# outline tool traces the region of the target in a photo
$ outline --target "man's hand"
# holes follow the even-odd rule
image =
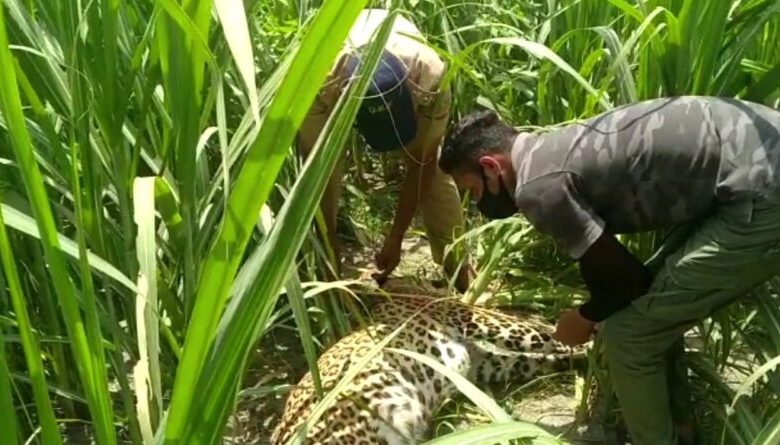
[[[401,248],[401,240],[393,236],[389,236],[386,240],[382,248],[375,256],[375,260],[377,271],[373,276],[377,283],[381,286],[393,270],[397,267],[400,262]]]
[[[563,313],[559,318],[553,338],[569,346],[579,345],[588,342],[597,324],[582,317],[577,309],[573,309]]]

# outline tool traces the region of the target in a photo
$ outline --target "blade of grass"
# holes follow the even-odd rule
[[[215,0],[215,5],[223,30],[224,34],[246,87],[246,91],[254,118],[259,122],[259,107],[255,77],[254,57],[244,7],[243,0]]]
[[[745,94],[746,99],[760,103],[771,94],[780,88],[780,62],[778,62],[761,77],[757,82],[750,86]]]
[[[136,178],[133,187],[134,219],[137,226],[136,249],[139,267],[138,286],[139,292],[136,299],[136,326],[139,354],[139,360],[134,371],[136,390],[137,411],[145,443],[152,443],[157,422],[162,416],[162,390],[159,357],[159,322],[157,314],[157,272],[155,226],[155,189],[156,177]]]
[[[736,27],[723,41],[721,52],[725,54],[721,57],[717,71],[717,78],[711,85],[712,94],[723,95],[724,91],[730,90],[733,79],[740,71],[741,65],[746,59],[745,55],[759,47],[758,40],[767,24],[775,20],[780,12],[780,3],[771,1],[754,2],[760,5],[761,12],[751,17],[746,26],[742,27]],[[777,46],[766,48],[777,54]],[[771,42],[776,45],[778,40],[772,38]],[[770,59],[771,63],[777,60]]]
[[[165,103],[170,115],[173,125],[166,139],[166,147],[171,147],[161,155],[169,163],[178,181],[183,229],[184,250],[183,255],[183,289],[185,314],[189,315],[194,304],[197,280],[201,270],[200,250],[196,248],[199,238],[197,205],[199,201],[197,194],[198,166],[195,149],[200,131],[198,110],[207,111],[209,107],[203,107],[202,91],[205,61],[214,68],[216,64],[207,42],[212,2],[208,0],[185,0],[181,3],[171,0],[162,0],[155,5],[164,8],[166,14],[161,14],[157,22],[157,47],[159,51],[165,95]]]
[[[412,351],[394,348],[388,348],[388,351],[407,356],[431,368],[436,372],[444,376],[454,384],[460,392],[471,400],[476,406],[482,410],[493,420],[499,422],[512,422],[512,417],[508,414],[490,397],[470,382],[463,376],[436,360],[428,356]]]
[[[255,291],[243,298],[231,300],[220,323],[215,342],[211,349],[208,364],[197,386],[204,389],[211,403],[198,405],[199,413],[194,417],[202,422],[219,419],[220,425],[224,424],[241,376],[241,372],[252,343],[259,335],[271,313],[293,260],[310,228],[310,224],[325,186],[344,146],[345,139],[350,132],[360,101],[356,99],[363,96],[371,78],[367,73],[372,72],[377,65],[381,51],[389,35],[395,14],[391,13],[378,30],[374,39],[370,44],[355,81],[351,83],[336,105],[278,216],[273,228],[266,238]],[[358,4],[358,9],[349,10],[353,21],[360,9]],[[343,31],[349,28],[352,22],[346,22]]]
[[[749,389],[760,379],[765,377],[769,372],[774,370],[780,363],[780,356],[777,356],[765,363],[757,369],[746,379],[739,386],[736,390],[732,401],[729,407],[729,409],[733,410],[739,398],[744,395],[749,395]]]
[[[597,99],[602,108],[606,111],[610,110],[612,106],[605,96],[605,95],[599,92],[570,65],[548,47],[540,43],[517,37],[502,37],[500,38],[490,38],[478,43],[480,44],[489,43],[493,43],[501,45],[510,45],[519,47],[531,55],[539,59],[546,60],[554,64],[556,67],[570,76],[578,83],[590,94]],[[470,48],[466,48],[463,53],[467,52]]]
[[[93,383],[108,382],[105,354],[102,345],[101,323],[97,305],[97,297],[90,267],[88,262],[84,209],[82,205],[82,192],[78,170],[80,154],[80,148],[78,144],[73,144],[71,148],[72,163],[71,180],[76,212],[76,229],[79,252],[79,270],[81,274],[83,309],[85,317],[87,341],[92,345],[97,345],[90,352],[91,365],[93,376]],[[113,408],[107,387],[95,388],[97,409],[107,424],[101,426],[113,429]],[[106,436],[106,440],[116,441],[115,432],[112,439]],[[59,250],[54,250],[55,254],[62,260]]]
[[[530,442],[531,445],[556,444],[562,444],[566,443],[557,439],[539,427],[526,423],[510,421],[475,427],[466,430],[448,434],[423,443],[423,445],[482,445],[488,443],[502,443],[505,441],[515,439],[525,439],[524,443]]]
[[[40,240],[42,239],[36,220],[32,217],[6,204],[0,204],[0,212],[2,212],[8,227]],[[125,275],[119,270],[107,261],[92,252],[87,253],[89,263],[95,270],[102,273],[122,285],[131,292],[136,292],[136,285]],[[57,232],[58,246],[62,252],[74,259],[79,260],[79,249],[76,242]]]
[[[759,420],[748,405],[743,403],[744,399],[735,397],[735,392],[725,383],[709,358],[695,354],[690,357],[689,365],[696,375],[710,385],[712,396],[716,398],[726,410],[726,417],[723,427],[723,433],[729,433],[737,438],[732,437],[732,442],[737,441],[744,443],[752,443],[753,438],[757,435],[759,428]],[[728,404],[734,402],[734,409],[729,409]]]
[[[603,26],[593,27],[593,31],[600,35],[604,40],[610,50],[613,61],[612,65],[609,70],[609,75],[604,77],[604,81],[611,81],[614,77],[618,80],[617,84],[620,92],[620,102],[625,104],[636,102],[636,84],[625,57],[625,55],[630,49],[629,42],[623,43],[615,30],[609,27]],[[612,74],[619,73],[619,75]]]
[[[13,402],[13,398],[11,388],[11,380],[5,348],[5,340],[3,331],[0,327],[0,431],[3,431],[3,440],[9,443],[19,443],[19,437],[17,429],[17,422],[16,411]]]
[[[376,344],[363,356],[350,365],[349,369],[345,372],[343,376],[325,396],[312,408],[306,421],[299,426],[296,433],[289,439],[285,445],[301,445],[304,441],[308,431],[337,399],[338,395],[343,391],[376,355],[406,327],[408,320],[406,320],[393,331]]]
[[[772,445],[780,443],[780,408],[778,408],[772,416],[767,421],[753,442],[753,445]]]
[[[113,412],[109,402],[108,383],[103,370],[94,370],[93,356],[103,356],[100,342],[90,343],[79,310],[74,288],[59,249],[56,227],[40,171],[35,159],[33,147],[25,123],[18,87],[14,70],[7,70],[0,81],[0,107],[7,121],[13,148],[42,238],[42,244],[49,267],[49,273],[60,295],[60,302],[67,329],[71,338],[76,365],[84,389],[88,396],[90,411],[94,422],[96,438],[100,443],[111,444],[116,443],[116,436],[113,425]],[[0,8],[0,66],[10,67],[14,65],[7,38],[3,8]]]
[[[317,362],[317,356],[311,329],[311,325],[306,307],[303,289],[298,272],[293,266],[290,270],[288,279],[285,288],[301,341],[305,356],[313,381],[316,392],[319,398],[323,396],[321,380]],[[264,205],[257,225],[266,236],[271,230],[274,220],[273,215],[268,207]],[[258,255],[257,257],[258,261],[262,257]],[[259,267],[259,261],[256,262]]]
[[[705,8],[700,13],[699,22],[693,31],[699,38],[691,38],[691,42],[698,43],[695,53],[695,68],[693,72],[694,76],[691,93],[696,94],[705,94],[710,92],[710,88],[722,48],[718,43],[723,41],[729,8],[730,0],[719,0],[706,2],[696,2]]]
[[[167,441],[177,442],[183,439],[184,432],[190,427],[205,430],[208,425],[196,425],[190,415],[196,390],[201,371],[229,290],[259,211],[269,194],[289,146],[344,40],[352,23],[364,5],[364,1],[331,1],[325,3],[317,14],[271,104],[230,196],[223,222],[203,269],[191,321],[187,330],[182,359],[177,371],[165,436]]]
[[[761,325],[766,332],[769,340],[770,340],[773,348],[767,348],[772,355],[780,354],[780,310],[775,306],[774,301],[768,298],[757,298],[758,310],[757,314]],[[776,292],[778,288],[778,284],[773,282],[772,291]]]
[[[27,297],[24,295],[13,255],[13,250],[8,237],[5,224],[0,213],[0,258],[15,313],[28,371],[32,385],[36,407],[42,432],[43,444],[61,444],[63,440],[60,436],[50,398],[48,393],[44,367],[41,359],[42,355],[40,347],[35,337],[26,303]],[[0,348],[4,348],[5,340],[1,340]],[[15,419],[15,415],[9,413],[10,419]],[[0,376],[0,380],[8,381],[5,377]],[[2,361],[4,367],[6,362],[3,356]],[[5,369],[5,375],[9,371]]]
[[[37,289],[37,297],[42,309],[38,323],[45,327],[45,332],[60,336],[66,340],[62,344],[47,345],[46,349],[50,351],[53,376],[50,386],[56,385],[65,390],[73,391],[77,384],[77,378],[73,378],[72,366],[69,359],[69,341],[58,310],[57,294],[48,282]],[[31,253],[32,259],[31,272],[32,276],[46,277],[46,266],[42,251],[33,249]],[[63,401],[63,411],[61,416],[76,417],[74,404],[66,397]],[[47,340],[45,335],[37,328],[36,333],[39,342],[43,346]],[[113,347],[108,342],[104,342],[104,347]]]

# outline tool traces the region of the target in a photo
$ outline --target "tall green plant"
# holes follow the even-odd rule
[[[184,354],[178,370],[169,416],[165,426],[165,441],[171,443],[208,442],[226,419],[226,412],[235,391],[236,376],[250,343],[244,340],[238,349],[227,350],[233,357],[232,373],[225,373],[225,368],[210,366],[205,368],[207,347],[211,344],[216,326],[252,228],[271,189],[273,182],[298,127],[302,121],[355,18],[362,8],[363,2],[334,1],[326,2],[316,16],[294,57],[274,99],[270,104],[253,145],[237,179],[227,204],[222,227],[205,265],[184,347]],[[203,369],[220,370],[217,374],[225,383],[218,391],[206,391],[205,402],[194,406],[195,392],[203,390],[199,384]],[[270,285],[267,292],[260,293],[261,297],[275,295],[287,271],[285,266],[270,276],[264,277]],[[239,332],[226,335],[227,340],[247,338],[247,328],[256,324],[249,321],[228,323],[227,328],[236,328]],[[261,321],[264,314],[255,312],[255,319]],[[209,416],[198,415],[198,411],[205,411]],[[223,353],[224,349],[217,347],[215,353]],[[283,252],[294,252],[298,249],[294,247]],[[258,332],[251,328],[248,333]]]
[[[7,36],[3,8],[0,8],[0,65],[7,67],[0,84],[0,106],[9,127],[13,151],[21,171],[22,178],[42,237],[42,245],[52,281],[58,290],[61,307],[71,341],[76,365],[82,385],[86,393],[94,423],[96,436],[101,443],[110,444],[116,443],[116,435],[113,426],[113,409],[110,401],[103,348],[98,328],[94,295],[87,302],[93,303],[85,307],[87,314],[87,327],[81,316],[75,290],[60,251],[55,222],[44,186],[42,175],[35,159],[34,149],[25,123],[15,70],[11,67],[17,66],[11,53]]]

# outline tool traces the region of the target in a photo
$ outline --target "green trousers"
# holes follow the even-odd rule
[[[648,293],[605,321],[602,330],[605,355],[621,409],[634,445],[656,445],[677,444],[674,425],[690,421],[692,414],[686,369],[680,358],[684,352],[683,334],[697,322],[738,298],[780,272],[780,189],[764,199],[738,201],[721,207],[710,216],[689,229],[683,238],[673,247],[668,246],[658,265],[655,279]]]

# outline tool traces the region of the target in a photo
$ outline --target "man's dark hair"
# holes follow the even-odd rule
[[[443,145],[439,161],[439,168],[446,173],[451,174],[455,172],[478,172],[480,168],[477,160],[483,155],[489,153],[503,152],[509,150],[511,146],[511,139],[518,133],[515,129],[501,121],[496,113],[491,110],[485,110],[470,113],[455,124],[449,132]]]

